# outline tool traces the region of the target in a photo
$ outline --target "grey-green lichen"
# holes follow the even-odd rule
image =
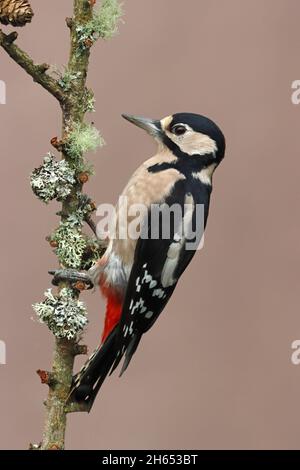
[[[100,146],[104,146],[104,141],[98,130],[91,124],[84,123],[82,124],[76,124],[68,136],[68,140],[65,145],[66,150],[67,154],[70,158],[75,160],[80,159],[83,154],[90,151],[94,151]]]
[[[63,288],[57,296],[53,295],[52,289],[48,289],[45,293],[45,300],[39,303],[34,303],[33,308],[41,322],[47,325],[54,335],[59,338],[64,338],[71,339],[76,338],[88,323],[86,307],[83,302],[76,298],[74,298],[74,291],[70,288]]]
[[[56,229],[51,237],[52,242],[56,243],[57,247],[55,248],[55,252],[58,257],[60,264],[65,267],[79,269],[81,266],[82,258],[87,245],[87,241],[85,236],[83,236],[80,230],[76,225],[77,221],[75,216],[71,215],[67,220],[61,221],[58,228]]]
[[[62,72],[58,67],[53,72],[56,77],[57,77],[57,81],[59,85],[63,91],[68,92],[72,89],[73,82],[81,78],[81,71],[75,72],[71,72],[68,68],[64,68]],[[95,100],[93,91],[88,88],[84,88],[83,104],[85,112],[95,112]]]
[[[55,246],[55,252],[61,264],[65,267],[79,269],[83,269],[93,262],[89,258],[96,258],[96,247],[91,251],[90,246],[96,245],[85,235],[81,231],[85,219],[90,216],[95,209],[95,205],[91,201],[86,194],[77,193],[78,205],[76,210],[72,212],[69,216],[61,221],[58,227],[53,233],[50,238],[50,242]]]
[[[66,198],[70,193],[75,182],[75,173],[66,160],[56,161],[54,155],[48,153],[44,158],[41,166],[33,170],[30,176],[31,187],[33,191],[39,199],[46,203],[54,199],[56,199],[60,201]]]
[[[92,22],[94,26],[96,37],[100,37],[104,39],[109,39],[117,33],[118,29],[118,23],[122,16],[123,12],[122,4],[120,4],[118,0],[103,0],[103,1],[99,10],[94,12]]]
[[[100,259],[103,254],[105,250],[105,248],[101,242],[101,241],[95,238],[93,239],[89,239],[85,250],[82,259],[81,269],[88,270]]]
[[[92,19],[84,25],[77,25],[76,30],[80,44],[83,49],[89,47],[89,42],[93,42],[100,38],[105,39],[110,39],[118,32],[118,24],[123,14],[122,4],[120,4],[118,0],[103,0],[100,8],[94,11]]]
[[[78,79],[81,75],[81,72],[72,72],[67,68],[65,68],[63,72],[55,72],[58,76],[58,83],[63,90],[67,92],[72,88],[73,81]]]

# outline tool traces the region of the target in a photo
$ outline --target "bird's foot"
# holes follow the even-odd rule
[[[92,289],[94,286],[93,280],[91,278],[86,272],[81,272],[74,269],[60,269],[58,270],[49,271],[49,274],[53,275],[52,284],[56,286],[63,282],[67,282],[74,288],[78,290]]]

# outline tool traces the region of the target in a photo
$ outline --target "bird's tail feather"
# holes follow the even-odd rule
[[[73,378],[71,389],[69,396],[69,401],[73,401],[86,404],[89,412],[97,395],[106,377],[116,369],[125,354],[124,362],[121,369],[120,376],[125,372],[138,346],[142,335],[137,333],[133,335],[129,343],[125,349],[120,351],[117,346],[120,325],[116,325],[107,337],[101,346],[99,346],[77,374]]]
[[[140,334],[133,334],[133,335],[125,351],[125,358],[120,372],[119,377],[121,377],[128,367],[135,352],[139,344],[142,335]],[[110,371],[110,376],[118,366],[123,357],[124,353],[122,354],[117,354],[116,359],[114,362],[113,366]]]
[[[86,403],[88,407],[88,411],[90,411],[97,394],[114,363],[116,359],[116,353],[115,343],[118,331],[118,327],[116,326],[109,335],[102,345],[98,348],[97,348],[78,374],[73,377],[72,387],[69,396],[69,400]]]

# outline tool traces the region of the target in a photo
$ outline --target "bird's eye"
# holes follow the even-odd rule
[[[177,125],[172,128],[172,133],[173,133],[178,136],[181,135],[183,135],[186,131],[186,130],[185,126],[181,125]]]

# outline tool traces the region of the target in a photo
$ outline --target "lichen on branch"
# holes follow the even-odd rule
[[[85,123],[76,123],[73,127],[72,131],[69,134],[68,139],[65,145],[65,149],[68,156],[72,159],[80,159],[82,155],[88,152],[92,151],[96,151],[97,148],[104,145],[104,140],[97,129],[93,125]]]
[[[81,333],[88,322],[87,317],[87,312],[84,303],[75,297],[73,289],[69,288],[62,288],[57,296],[52,293],[52,289],[48,289],[45,293],[45,300],[39,303],[34,304],[33,307],[40,321],[48,326],[48,327],[57,338],[75,339]]]
[[[67,267],[71,268],[80,269],[83,255],[87,246],[87,242],[86,239],[79,228],[73,226],[71,220],[71,223],[68,218],[66,221],[61,221],[59,227],[55,231],[51,239],[51,240],[57,244],[55,251],[60,263],[63,267]]]
[[[66,217],[62,219],[58,227],[49,238],[50,243],[59,259],[60,264],[64,267],[68,267],[78,269],[89,269],[99,258],[104,250],[100,240],[89,237],[81,232],[84,224],[90,217],[96,208],[95,204],[89,199],[87,195],[78,193],[78,205],[76,210]]]
[[[64,70],[62,73],[58,72],[55,71],[58,76],[57,80],[60,87],[66,92],[70,91],[72,87],[73,83],[73,81],[78,79],[79,78],[80,78],[81,73],[79,72],[70,72],[66,66]]]
[[[61,201],[65,199],[71,192],[75,181],[75,171],[70,167],[69,163],[65,160],[56,161],[54,155],[49,152],[44,158],[41,166],[33,170],[30,177],[31,187],[36,196],[41,200],[46,203],[54,199]]]
[[[84,25],[80,24],[76,25],[76,30],[81,48],[89,48],[94,42],[100,38],[105,39],[111,39],[118,31],[118,24],[122,17],[123,13],[122,5],[116,0],[103,0],[101,6],[98,10],[94,10],[92,19]]]

